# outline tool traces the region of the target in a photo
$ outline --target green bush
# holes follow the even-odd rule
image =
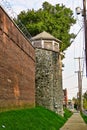
[[[66,108],[64,110],[64,116],[66,120],[74,113],[72,112]]]
[[[86,124],[87,124],[87,115],[84,115],[82,112],[81,115]]]

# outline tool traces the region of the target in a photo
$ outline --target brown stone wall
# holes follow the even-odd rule
[[[0,6],[0,108],[8,107],[21,106],[25,105],[34,106],[35,104],[35,51],[33,47],[27,39],[17,27],[14,23],[8,16]]]

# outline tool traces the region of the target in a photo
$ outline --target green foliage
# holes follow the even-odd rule
[[[66,120],[70,117],[71,117],[73,113],[69,110],[65,108],[64,111],[64,116]]]
[[[86,124],[87,124],[87,115],[84,115],[82,112],[81,115]]]
[[[36,11],[34,9],[30,10],[26,11],[28,12],[23,11],[19,14],[16,20],[15,20],[18,25],[20,24],[20,21],[24,24],[32,36],[36,36],[34,35],[38,34],[43,31],[46,31],[53,35],[55,37],[61,40],[62,42],[61,46],[60,44],[61,51],[63,51],[68,47],[71,45],[71,40],[76,36],[72,33],[73,34],[68,33],[70,32],[70,27],[76,22],[73,16],[73,13],[71,9],[69,8],[67,8],[63,5],[59,6],[61,5],[57,4],[54,6],[47,2],[44,2],[42,6],[43,7]]]
[[[83,108],[86,109],[87,109],[87,92],[85,92],[83,96]]]
[[[83,101],[83,108],[86,109],[87,109],[87,99],[84,98]]]
[[[26,109],[16,110],[12,110],[5,112],[1,112],[0,115],[0,130],[3,130],[3,126],[4,126],[6,130],[59,130],[59,128],[63,126],[66,120],[66,118],[59,115],[54,112],[51,111],[42,107],[35,107],[37,108]]]
[[[84,95],[83,95],[86,100],[87,100],[87,92],[85,92]]]

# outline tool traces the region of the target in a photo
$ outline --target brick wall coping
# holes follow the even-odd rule
[[[34,46],[32,44],[30,39],[25,36],[25,35],[18,26],[14,21],[6,12],[0,4],[1,11],[2,10],[12,22],[15,26],[20,32],[24,37],[31,45],[34,49]]]

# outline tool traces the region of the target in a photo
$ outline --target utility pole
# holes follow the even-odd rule
[[[80,73],[82,73],[81,69],[81,65],[80,60],[83,59],[79,57],[74,59],[78,59],[79,63],[79,70],[75,72],[79,73],[78,74],[78,90],[79,92],[78,91],[79,103],[79,110],[82,111],[83,104],[82,103],[82,74]]]
[[[84,21],[84,25],[85,37],[85,54],[86,66],[86,77],[87,75],[87,25],[86,12],[86,0],[83,0],[83,11]]]

